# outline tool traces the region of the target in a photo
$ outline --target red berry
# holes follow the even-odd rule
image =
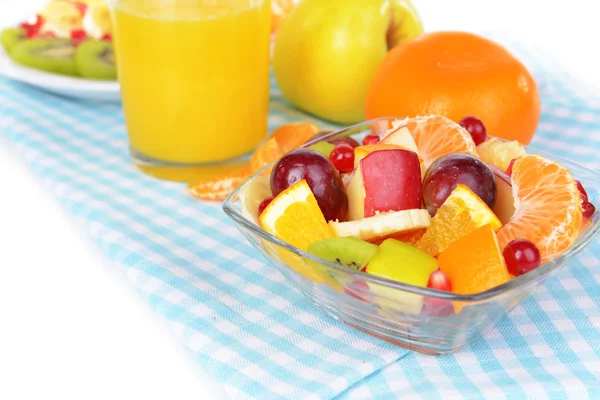
[[[595,212],[595,207],[592,203],[588,202],[586,202],[582,204],[583,210],[583,217],[589,219],[592,217]]]
[[[40,30],[44,23],[44,21],[43,17],[38,14],[35,18],[34,22],[30,23],[25,22],[25,23],[20,24],[20,27],[24,30],[26,39],[27,38],[33,38],[38,37],[38,34]]]
[[[101,38],[101,40],[108,41],[112,41],[112,35],[109,33],[104,34]]]
[[[76,1],[73,1],[72,3],[79,11],[83,16],[86,13],[87,9],[87,4]]]
[[[517,159],[512,159],[509,164],[506,171],[507,175],[512,176],[512,172],[513,166],[516,160]]]
[[[354,148],[346,142],[339,142],[331,152],[329,158],[338,171],[344,173],[348,173],[353,171],[354,167]]]
[[[74,45],[77,46],[83,42],[87,40],[87,33],[82,29],[73,29],[71,32],[71,38]]]
[[[478,118],[473,116],[466,116],[461,120],[459,124],[468,131],[471,135],[476,145],[483,143],[487,137],[487,132],[485,126],[482,121]]]
[[[367,135],[362,141],[362,145],[370,145],[379,143],[380,140],[379,136],[375,135]]]
[[[429,280],[427,284],[427,287],[438,290],[452,292],[452,286],[449,278],[444,272],[440,270],[436,270],[430,275]]]
[[[576,180],[577,189],[579,190],[582,203],[583,204],[587,203],[588,201],[588,195],[585,189],[582,184],[579,180]]]
[[[258,215],[261,215],[262,213],[265,209],[271,202],[274,198],[273,196],[269,197],[268,197],[262,201],[259,205],[258,210]]]
[[[507,245],[503,251],[503,254],[507,267],[509,273],[514,276],[520,276],[535,269],[541,265],[541,255],[536,245],[528,240],[524,239],[515,239],[507,244]]]

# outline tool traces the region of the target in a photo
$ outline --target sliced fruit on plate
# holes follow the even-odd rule
[[[504,283],[510,279],[496,235],[493,228],[490,224],[486,224],[464,236],[452,244],[438,256],[440,269],[448,276],[452,285],[452,292],[460,294],[474,294],[482,292]],[[463,307],[458,307],[457,311]]]
[[[0,42],[8,55],[14,46],[14,45],[23,40],[25,36],[25,31],[20,28],[8,28],[3,30],[0,36]]]
[[[38,69],[54,73],[73,76],[77,76],[78,72],[74,56],[76,50],[71,41],[64,39],[31,39],[22,41],[15,43],[10,52],[10,56],[12,60],[19,64]]]
[[[70,36],[70,32],[73,30],[82,28],[83,18],[81,11],[73,1],[48,1],[44,6],[39,13],[45,22],[41,30],[45,32],[52,32],[62,38],[66,38]]]
[[[422,238],[416,244],[417,247],[433,256],[437,256],[446,249],[453,243],[483,225],[490,224],[495,231],[502,227],[502,223],[483,201],[472,191],[465,185],[459,184],[438,210]]]
[[[542,257],[542,264],[557,257],[570,247],[579,233],[582,220],[582,210],[580,194],[575,180],[570,171],[556,162],[537,155],[527,155],[517,159],[513,166],[511,178],[516,210],[514,216],[497,232],[501,250],[513,239],[526,239],[534,243],[538,248]]]
[[[493,138],[491,138],[478,146],[477,147],[477,151],[481,160],[489,164],[494,165],[503,171],[507,170],[511,160],[527,155],[525,148],[517,141],[506,142]]]
[[[413,209],[394,212],[380,213],[376,215],[359,220],[344,222],[329,221],[329,224],[334,234],[341,237],[357,237],[361,239],[371,241],[376,240],[394,235],[407,234],[428,227],[430,222],[430,217],[427,210],[419,209]]]
[[[275,197],[258,218],[263,229],[280,239],[302,250],[306,250],[313,242],[334,236],[324,217],[313,193],[305,180],[302,180],[288,188]]]
[[[78,45],[75,54],[75,60],[79,74],[84,78],[98,80],[117,80],[117,72],[112,43],[106,41],[88,40]]]
[[[368,274],[386,278],[400,282],[422,287],[426,287],[431,273],[438,269],[438,261],[426,253],[406,243],[393,239],[387,239],[379,246],[379,250],[369,262],[366,268]],[[371,291],[380,297],[374,301],[385,309],[414,314],[420,313],[423,303],[423,296],[410,293],[405,293],[368,282]]]
[[[398,149],[380,150],[370,153],[360,161],[359,167],[355,172],[347,188],[349,207],[348,220],[358,220],[375,215],[380,212],[396,211],[420,208],[421,204],[421,170],[418,157],[414,152],[399,148]]]
[[[262,176],[258,176],[243,186],[239,193],[242,213],[246,218],[258,224],[259,207],[261,203],[272,195],[271,191],[269,178]]]
[[[442,116],[436,115],[419,117],[395,121],[394,126],[406,125],[416,144],[420,155],[426,167],[429,167],[437,158],[450,153],[464,153],[477,156],[477,150],[474,142],[469,132],[456,123]]]
[[[308,248],[308,252],[333,263],[336,263],[354,270],[361,270],[372,258],[378,250],[377,246],[355,237],[332,237],[312,243]]]

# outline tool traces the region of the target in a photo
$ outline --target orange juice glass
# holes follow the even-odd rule
[[[132,156],[136,164],[150,174],[173,180],[192,180],[199,174],[223,171],[253,149],[266,136],[269,93],[269,58],[271,13],[269,0],[113,0],[111,4],[115,35],[115,50],[124,112]]]

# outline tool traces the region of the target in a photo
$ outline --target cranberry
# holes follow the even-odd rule
[[[71,38],[74,45],[77,46],[81,44],[83,42],[87,40],[87,35],[84,29],[73,29],[71,32]]]
[[[33,38],[37,37],[40,30],[44,23],[44,18],[40,15],[39,14],[35,16],[35,21],[32,23],[23,23],[19,26],[24,30],[26,39],[27,38]]]
[[[273,196],[272,196],[265,199],[259,204],[258,209],[258,215],[261,215],[262,213],[265,209],[271,202],[274,198]]]
[[[582,204],[583,210],[583,217],[589,219],[592,217],[595,212],[595,207],[592,203],[588,202],[586,202]]]
[[[427,284],[427,287],[443,291],[452,291],[452,286],[449,278],[444,272],[440,270],[436,270],[430,275],[429,280]]]
[[[367,135],[362,141],[362,145],[371,145],[379,143],[380,139],[379,136],[369,134],[371,135]]]
[[[345,142],[339,142],[331,152],[329,158],[338,171],[344,173],[348,173],[353,171],[354,167],[354,148],[349,144]]]
[[[469,132],[474,141],[476,145],[484,143],[487,137],[487,132],[485,126],[482,121],[478,118],[474,116],[466,116],[461,120],[459,124]]]
[[[507,245],[503,251],[503,254],[507,267],[509,273],[514,276],[520,276],[535,269],[541,265],[541,255],[536,245],[528,240],[524,239],[515,239],[507,244]]]

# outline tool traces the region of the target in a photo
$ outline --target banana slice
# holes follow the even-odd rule
[[[105,34],[112,34],[112,26],[109,8],[106,4],[89,4],[86,11],[82,23],[84,29],[89,36],[100,40]]]

